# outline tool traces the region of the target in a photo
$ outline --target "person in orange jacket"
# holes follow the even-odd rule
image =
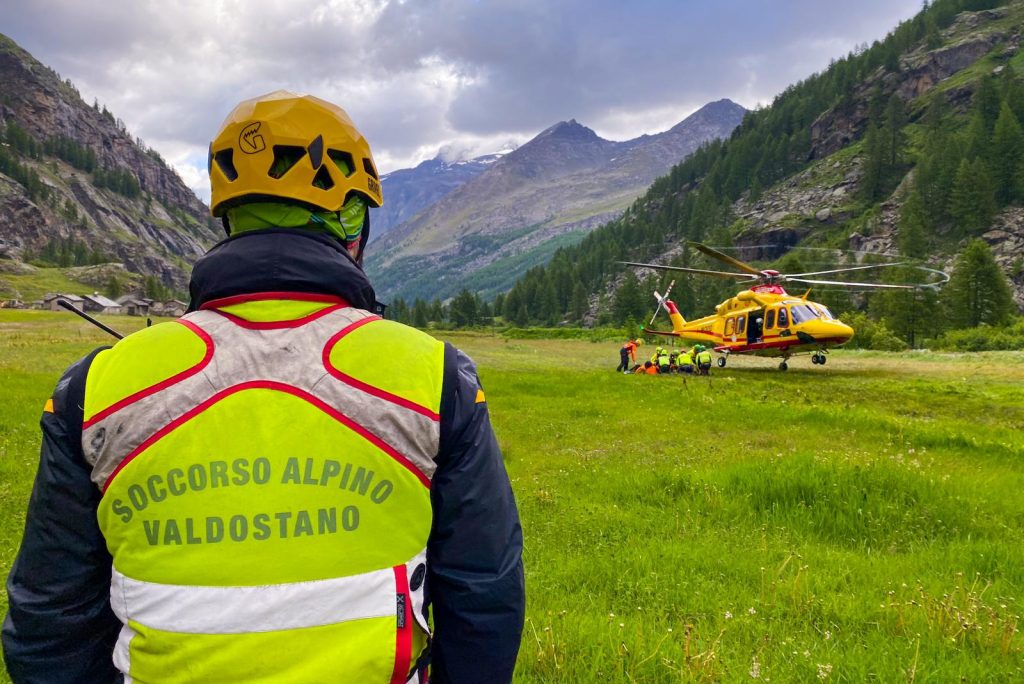
[[[642,340],[638,338],[634,340],[629,340],[620,348],[620,363],[616,370],[618,372],[628,373],[630,368],[629,361],[636,363],[636,351],[638,347],[642,345]]]

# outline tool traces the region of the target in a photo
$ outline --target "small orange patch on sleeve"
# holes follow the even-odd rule
[[[52,398],[50,398],[45,403],[43,411],[47,413],[54,413],[54,404]]]
[[[477,404],[485,402],[485,397],[484,393],[482,389],[478,389],[475,400]]]

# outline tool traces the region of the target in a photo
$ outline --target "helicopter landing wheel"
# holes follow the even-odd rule
[[[721,356],[723,357],[718,358],[717,362],[718,368],[722,368],[726,367],[727,361],[726,356]]]
[[[788,370],[788,365],[786,361],[782,361],[779,365],[779,369],[780,371],[784,371]]]
[[[820,354],[819,355],[819,362],[818,360],[819,365],[825,365],[827,360],[827,356],[823,353],[822,353]]]

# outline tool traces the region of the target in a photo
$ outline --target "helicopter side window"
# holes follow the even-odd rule
[[[779,328],[785,328],[789,326],[789,318],[787,310],[785,307],[780,307],[778,310],[778,319],[777,323]]]
[[[725,333],[723,333],[727,336],[732,335],[734,331],[734,318],[730,317],[726,320],[725,329]]]
[[[775,317],[776,313],[775,309],[770,309],[767,313],[765,323],[765,328],[768,329],[773,328],[775,324]]]
[[[745,328],[746,316],[741,314],[737,319],[736,326],[736,330],[737,334],[741,334],[745,332]]]

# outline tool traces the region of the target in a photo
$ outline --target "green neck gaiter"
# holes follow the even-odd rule
[[[360,198],[354,197],[338,212],[315,211],[296,205],[270,202],[245,204],[227,210],[228,225],[232,236],[247,232],[271,228],[302,228],[332,235],[347,243],[359,239],[365,217],[366,205]]]

